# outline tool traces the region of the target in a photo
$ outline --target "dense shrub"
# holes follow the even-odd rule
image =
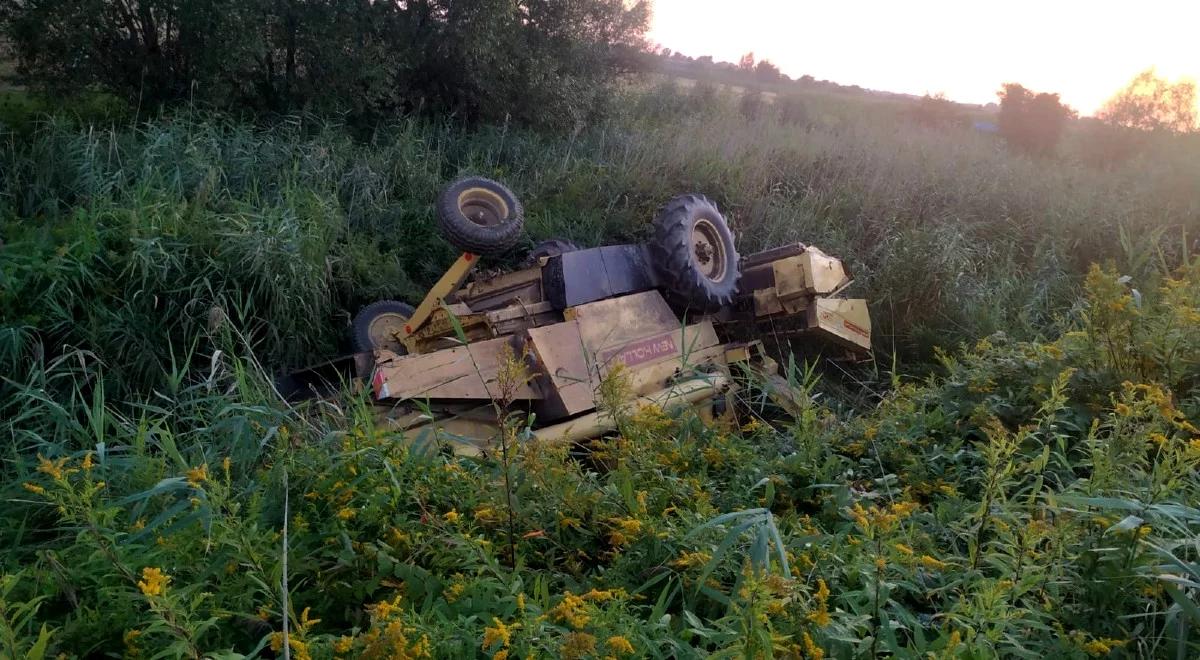
[[[1011,147],[1032,155],[1044,156],[1055,151],[1068,120],[1075,116],[1075,112],[1060,102],[1057,93],[1035,93],[1018,84],[1008,82],[1000,92],[999,133]]]
[[[142,109],[187,102],[251,112],[346,111],[361,119],[413,110],[454,114],[470,120],[512,120],[533,125],[572,128],[600,108],[618,74],[638,66],[648,14],[645,2],[628,7],[620,0],[575,0],[571,2],[465,0],[403,3],[330,0],[319,2],[137,0],[133,3],[111,0],[51,0],[43,2],[5,3],[0,18],[18,59],[20,79],[41,89],[76,91],[96,84]]]
[[[757,87],[748,87],[742,91],[739,102],[739,110],[744,119],[751,122],[759,120],[764,115],[764,95],[761,89]]]
[[[924,126],[934,128],[945,128],[965,125],[968,119],[966,114],[960,105],[948,99],[942,94],[933,95],[925,94],[912,109],[911,114],[914,121]]]

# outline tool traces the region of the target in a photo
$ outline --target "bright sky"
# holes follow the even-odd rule
[[[1200,0],[1008,0],[1004,2],[965,0],[654,0],[650,41],[691,56],[713,55],[715,59],[736,62],[744,52],[753,51],[757,59],[769,59],[794,78],[804,75],[881,90],[918,94],[942,92],[956,101],[983,103],[997,100],[995,94],[1003,82],[1018,82],[1035,91],[1059,92],[1066,103],[1088,115],[1141,71],[1152,66],[1172,81],[1182,77],[1200,80]]]

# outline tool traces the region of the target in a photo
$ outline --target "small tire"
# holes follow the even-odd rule
[[[467,177],[453,182],[442,191],[437,202],[437,221],[443,237],[457,249],[478,255],[493,256],[506,252],[520,240],[524,222],[522,206],[510,189],[495,181],[481,177]]]
[[[401,355],[407,354],[407,349],[395,336],[415,313],[415,309],[410,305],[399,301],[389,300],[380,300],[363,307],[353,318],[351,330],[351,342],[355,352],[368,352],[380,349],[385,349]]]
[[[572,242],[564,239],[559,239],[555,238],[542,241],[538,243],[530,250],[522,264],[525,267],[532,267],[538,265],[540,259],[556,256],[570,252],[578,251],[580,247]]]
[[[711,312],[731,304],[737,294],[740,275],[739,258],[731,230],[714,203],[702,195],[689,194],[674,197],[663,206],[653,223],[654,234],[650,244],[650,252],[669,302],[677,308],[686,311]]]

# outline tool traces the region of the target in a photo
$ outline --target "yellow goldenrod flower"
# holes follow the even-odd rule
[[[126,657],[136,658],[140,656],[141,649],[137,639],[142,635],[142,631],[135,629],[129,629],[123,635],[123,641],[125,648]]]
[[[428,658],[432,656],[432,646],[428,635],[423,635],[419,641],[408,648],[408,655],[413,658]]]
[[[591,617],[586,611],[585,599],[567,592],[564,596],[562,601],[548,613],[553,620],[566,622],[572,627],[578,630],[587,625]]]
[[[813,597],[816,602],[816,609],[807,615],[808,620],[820,627],[828,626],[831,622],[831,618],[828,612],[828,598],[831,593],[823,579],[818,579],[818,588]]]
[[[509,656],[509,653],[507,649],[500,649],[492,656],[492,660],[507,660]]]
[[[310,619],[309,615],[311,607],[305,607],[301,613],[299,630],[303,631],[316,624],[320,623],[321,619]]]
[[[493,646],[498,642],[502,647],[507,648],[511,643],[511,638],[512,630],[519,626],[519,624],[514,624],[510,626],[505,624],[497,618],[493,617],[493,627],[485,627],[483,640],[481,648],[485,650]]]
[[[919,560],[924,567],[934,570],[943,570],[947,568],[948,564],[929,555],[922,555]]]
[[[345,654],[350,652],[353,646],[354,638],[347,636],[341,636],[332,646],[332,650],[336,653],[341,654]]]
[[[190,485],[194,487],[199,487],[202,483],[208,479],[208,468],[206,463],[199,466],[191,468],[187,471],[187,480]]]
[[[298,660],[311,660],[311,656],[306,643],[294,636],[289,636],[287,642],[289,647],[292,652],[292,657]],[[277,653],[281,651],[283,647],[283,632],[273,632],[270,637],[270,646],[272,650]]]
[[[356,515],[356,511],[349,507],[343,507],[336,514],[339,519],[346,521],[352,518]]]
[[[455,509],[451,509],[451,510],[443,515],[443,519],[447,522],[453,524],[458,522],[460,518],[460,514]]]
[[[805,656],[813,660],[822,660],[825,654],[823,649],[816,645],[808,633],[804,632],[802,636],[804,647]]]
[[[92,455],[93,457],[92,451],[88,451],[85,456],[81,464],[81,468],[85,471],[90,471],[94,466]]]
[[[625,545],[635,539],[640,533],[642,529],[642,522],[635,518],[614,518],[609,521],[616,526],[609,534],[609,540],[612,545],[617,546]]]
[[[444,590],[444,596],[448,602],[455,602],[466,590],[467,586],[465,577],[460,573],[453,576],[452,584]]]
[[[606,644],[614,653],[631,655],[635,653],[635,649],[626,637],[620,636],[612,636],[606,640]]]
[[[595,650],[596,638],[590,634],[579,632],[574,632],[567,635],[561,649],[563,660],[576,660],[592,654]]]
[[[1119,648],[1125,645],[1127,641],[1107,638],[1091,640],[1083,645],[1083,650],[1090,655],[1097,657],[1109,654],[1115,648]]]
[[[138,581],[137,585],[143,594],[148,597],[160,596],[164,594],[171,578],[165,574],[158,567],[146,567],[142,569],[142,580]]]
[[[66,457],[51,461],[38,454],[39,466],[37,470],[48,475],[55,480],[63,480],[71,471],[64,468],[68,458]]]
[[[711,559],[711,555],[703,552],[689,552],[683,554],[677,559],[669,563],[671,566],[681,570],[702,566],[707,564]]]
[[[42,496],[45,492],[45,490],[42,486],[28,482],[22,484],[24,489],[28,491]]]
[[[399,606],[400,596],[396,596],[390,601],[381,601],[367,608],[368,610],[376,620],[385,620],[391,617],[391,615],[399,610]]]
[[[903,554],[908,556],[912,556],[914,554],[914,550],[909,546],[905,544],[901,543],[895,543],[894,545],[895,549],[899,551]]]

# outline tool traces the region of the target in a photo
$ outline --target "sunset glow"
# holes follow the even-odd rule
[[[753,51],[758,59],[769,59],[794,78],[803,75],[880,90],[918,94],[942,92],[956,101],[983,103],[997,100],[995,94],[1003,82],[1018,82],[1033,90],[1059,92],[1066,103],[1087,115],[1140,72],[1152,66],[1167,79],[1200,78],[1200,2],[1160,0],[1138,2],[1019,0],[1003,3],[966,2],[949,0],[809,2],[798,0],[654,0],[650,41],[694,57],[711,54],[716,59],[736,62],[744,52]]]

